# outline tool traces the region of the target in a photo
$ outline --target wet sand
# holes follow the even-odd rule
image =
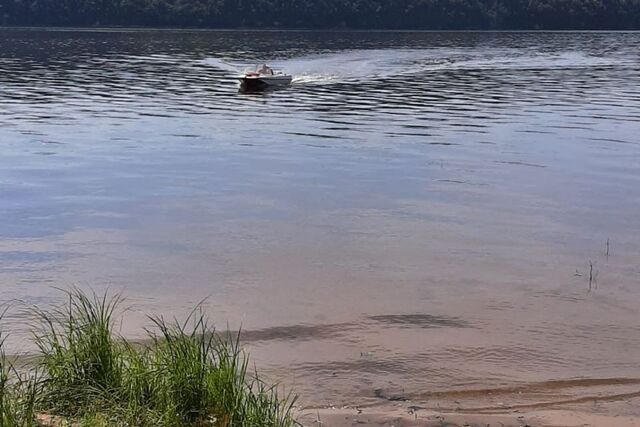
[[[446,409],[441,409],[427,403],[423,405],[412,402],[389,403],[368,407],[320,408],[305,408],[301,420],[304,426],[356,427],[354,426],[395,427],[587,427],[640,427],[640,393],[628,396],[603,396],[600,400],[596,395],[573,403],[563,401],[522,404],[517,403],[491,406],[491,402],[478,399],[473,407],[466,407],[458,400],[450,400]]]
[[[367,426],[380,427],[525,427],[632,427],[640,426],[640,417],[633,416],[606,415],[580,411],[559,410],[535,411],[511,414],[463,414],[432,411],[420,411],[417,416],[402,410],[390,408],[386,411],[377,411],[366,414],[347,410],[319,411],[321,422],[308,415],[309,422],[304,422],[305,426],[319,425],[337,427]]]

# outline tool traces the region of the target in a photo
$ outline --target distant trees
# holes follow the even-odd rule
[[[640,29],[640,0],[0,0],[0,25],[94,26],[163,26],[229,28],[250,27],[388,29],[572,29]]]

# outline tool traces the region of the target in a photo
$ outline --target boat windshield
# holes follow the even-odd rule
[[[272,69],[265,64],[261,64],[257,69],[257,71],[259,74],[266,75],[273,75],[274,73]]]

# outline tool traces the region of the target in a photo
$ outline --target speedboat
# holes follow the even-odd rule
[[[290,85],[292,81],[292,76],[280,72],[276,72],[265,64],[264,64],[253,69],[247,69],[244,74],[237,77],[240,82],[241,88],[243,90],[261,90],[270,87],[281,87]]]

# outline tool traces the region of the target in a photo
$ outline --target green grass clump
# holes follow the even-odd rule
[[[105,396],[110,396],[118,390],[122,382],[121,374],[122,354],[113,336],[113,314],[120,300],[119,296],[109,299],[105,295],[100,298],[95,295],[91,298],[77,289],[67,293],[68,304],[50,311],[34,310],[43,327],[34,335],[41,357],[41,368],[46,374],[39,401],[49,411],[66,416],[82,415],[83,412],[99,410]]]
[[[2,358],[2,375],[0,379],[0,427],[32,426],[37,414],[45,414],[66,424],[82,426],[143,426],[290,427],[299,425],[294,416],[295,395],[279,396],[277,387],[266,384],[255,374],[248,375],[248,357],[241,347],[238,336],[219,336],[199,306],[183,322],[167,321],[161,317],[150,317],[154,327],[149,332],[148,343],[134,344],[114,335],[114,315],[121,301],[120,297],[88,295],[76,289],[66,293],[68,302],[62,307],[48,311],[34,310],[42,325],[34,335],[40,357],[35,370],[43,374],[39,377],[32,374],[11,384],[10,377],[21,378],[17,370],[5,368],[6,358]]]
[[[18,371],[13,364],[6,356],[4,349],[5,338],[0,330],[0,427],[29,427],[36,426],[35,406],[35,402],[37,390],[37,382],[35,378],[27,376]],[[0,319],[2,319],[4,312],[0,314]],[[35,370],[31,375],[35,375]]]

